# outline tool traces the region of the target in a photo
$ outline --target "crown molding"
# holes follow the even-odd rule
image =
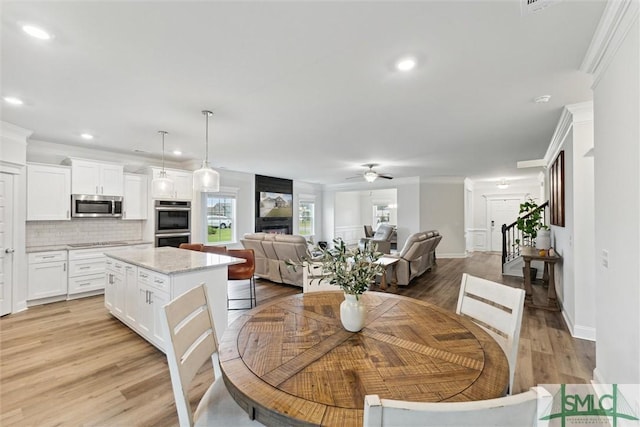
[[[562,113],[544,157],[547,167],[549,167],[561,149],[563,143],[567,135],[572,128],[574,124],[593,121],[593,101],[582,102],[584,103],[571,104],[564,107]]]
[[[33,131],[18,126],[4,121],[0,121],[0,131],[3,138],[8,138],[24,142],[26,145],[26,140],[32,135]]]
[[[581,66],[580,70],[593,75],[594,79],[592,86],[594,89],[598,84],[601,77],[608,67],[625,37],[634,23],[638,20],[640,5],[639,0],[609,0],[604,11]]]

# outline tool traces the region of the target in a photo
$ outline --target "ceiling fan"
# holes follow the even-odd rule
[[[393,179],[393,176],[388,174],[384,174],[376,172],[376,171],[372,169],[380,164],[372,163],[361,165],[368,168],[363,174],[354,177],[346,178],[349,179],[353,179],[357,178],[362,177],[368,182],[374,182],[378,178],[389,179]]]

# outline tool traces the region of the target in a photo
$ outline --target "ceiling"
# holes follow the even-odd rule
[[[364,170],[363,163],[379,163],[378,171],[400,177],[468,177],[480,179],[517,176],[516,161],[543,158],[564,105],[591,100],[591,77],[578,70],[604,8],[603,1],[560,1],[537,13],[522,15],[519,1],[475,1],[371,2],[144,2],[2,1],[2,96],[17,96],[25,101],[21,107],[2,103],[2,120],[34,131],[31,139],[99,148],[129,154],[136,148],[157,159],[162,154],[158,130],[167,130],[166,146],[168,158],[175,161],[202,160],[205,149],[205,119],[200,110],[210,109],[210,159],[213,167],[320,183],[340,183]],[[48,42],[32,38],[21,30],[22,23],[36,23],[54,35]],[[416,69],[404,73],[394,69],[395,60],[410,53],[419,60]],[[547,104],[534,103],[535,96],[553,95]],[[79,137],[84,131],[96,135],[90,143]],[[182,156],[170,154],[180,148]]]

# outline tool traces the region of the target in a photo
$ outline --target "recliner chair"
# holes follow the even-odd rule
[[[360,249],[364,249],[365,244],[369,243],[373,243],[377,245],[377,251],[385,254],[389,254],[391,250],[391,241],[394,231],[394,227],[390,225],[386,224],[380,224],[372,238],[364,238],[360,239],[359,245]]]

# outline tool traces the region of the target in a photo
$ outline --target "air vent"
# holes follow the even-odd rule
[[[521,13],[523,16],[539,12],[544,9],[556,3],[561,0],[521,0]]]

